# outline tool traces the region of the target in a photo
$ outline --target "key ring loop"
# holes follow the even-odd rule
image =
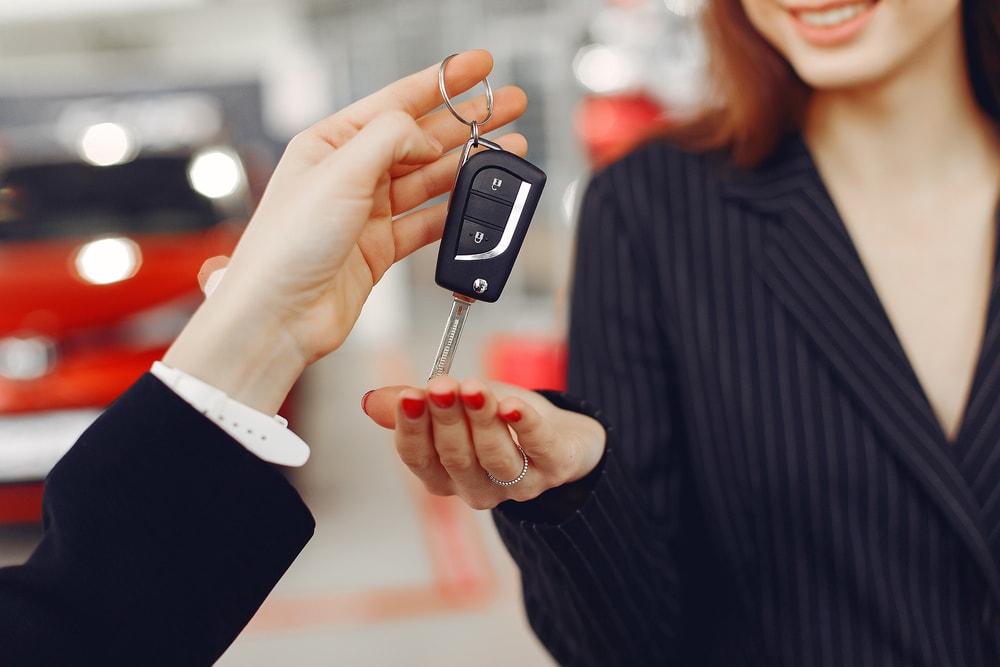
[[[449,61],[459,54],[452,54],[443,60],[439,68],[438,77],[439,88],[445,104],[454,117],[462,123],[472,128],[473,133],[478,137],[478,125],[485,124],[492,118],[493,112],[493,92],[488,79],[484,77],[482,81],[486,88],[487,108],[486,117],[479,121],[470,121],[464,118],[457,110],[452,103],[445,84],[445,69]]]

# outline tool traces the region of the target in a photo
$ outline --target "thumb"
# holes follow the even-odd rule
[[[394,429],[396,424],[396,407],[398,403],[400,393],[409,387],[402,385],[397,385],[376,389],[368,392],[362,399],[362,410],[378,425],[388,429]]]

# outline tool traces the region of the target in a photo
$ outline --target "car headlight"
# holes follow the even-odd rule
[[[54,360],[55,349],[51,340],[41,337],[20,338],[16,337],[7,337],[0,339],[0,377],[12,380],[29,380],[39,378],[46,374],[51,367]]]
[[[74,262],[78,275],[86,282],[97,285],[106,285],[126,280],[135,275],[141,265],[142,257],[138,244],[126,237],[109,237],[95,240],[85,244],[77,251]]]
[[[226,149],[218,148],[204,150],[193,157],[188,168],[188,178],[190,186],[198,193],[210,199],[223,199],[237,193],[245,183],[246,179],[240,160],[233,152]]]

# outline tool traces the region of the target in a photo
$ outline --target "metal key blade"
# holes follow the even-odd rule
[[[464,325],[468,312],[475,301],[456,293],[453,297],[451,311],[444,330],[430,375],[428,379],[449,373],[454,356]]]

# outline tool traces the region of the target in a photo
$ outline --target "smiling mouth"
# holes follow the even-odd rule
[[[876,3],[872,1],[866,1],[820,9],[804,9],[792,10],[795,17],[803,23],[816,28],[832,28],[843,24],[859,16]]]

